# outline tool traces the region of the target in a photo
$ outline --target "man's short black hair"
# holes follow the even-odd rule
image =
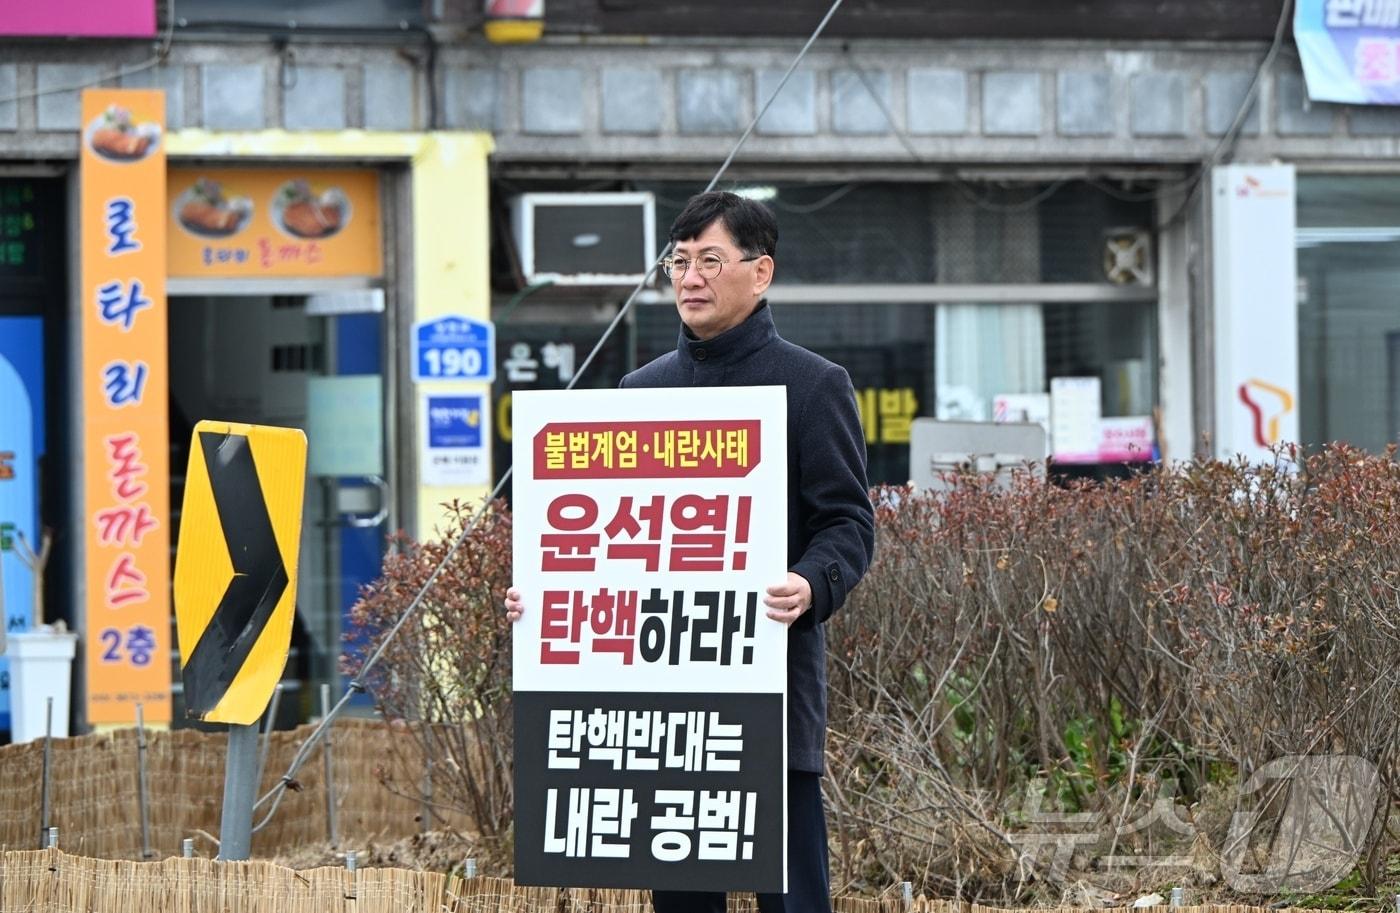
[[[672,224],[669,237],[672,244],[693,240],[718,220],[728,232],[737,247],[749,258],[764,255],[775,256],[778,237],[777,220],[770,210],[760,203],[727,191],[711,191],[693,196]]]

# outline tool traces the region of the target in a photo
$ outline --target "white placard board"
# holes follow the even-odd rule
[[[527,611],[512,633],[516,726],[516,881],[523,884],[783,892],[786,884],[786,626],[765,617],[764,588],[786,576],[787,459],[785,390],[776,387],[585,391],[517,391],[513,399],[514,575]]]

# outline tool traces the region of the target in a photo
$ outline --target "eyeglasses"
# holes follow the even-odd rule
[[[681,280],[693,263],[698,275],[707,280],[715,279],[721,272],[724,265],[730,261],[713,254],[707,254],[694,260],[681,257],[667,257],[661,261],[662,267],[673,281]],[[740,258],[737,262],[747,262],[759,259],[764,255]]]

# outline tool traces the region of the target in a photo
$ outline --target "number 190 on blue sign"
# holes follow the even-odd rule
[[[414,381],[450,380],[484,382],[489,383],[494,380],[494,327],[490,322],[454,315],[415,324],[413,337],[414,351]]]
[[[480,378],[484,372],[484,359],[481,350],[474,348],[436,348],[423,350],[422,357],[425,369],[423,376],[433,378]]]

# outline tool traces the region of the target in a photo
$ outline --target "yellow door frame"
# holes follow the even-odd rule
[[[229,160],[229,164],[263,161],[323,161],[329,164],[371,161],[401,162],[409,165],[412,209],[412,294],[407,297],[412,322],[455,314],[486,321],[490,318],[488,158],[494,146],[489,134],[452,132],[402,133],[364,131],[292,132],[281,130],[222,132],[189,129],[170,132],[166,139],[166,152],[174,165],[178,159]],[[480,500],[490,491],[488,486],[435,487],[418,484],[413,534],[422,541],[445,527],[444,503],[457,499],[469,503]],[[489,408],[492,394],[489,385],[431,382],[415,385],[415,405],[419,394],[435,392],[480,392]],[[415,407],[411,416],[400,416],[400,429],[414,428],[413,466],[420,465],[424,443]],[[483,443],[489,471],[491,421],[486,420]],[[409,384],[407,373],[398,381]]]

